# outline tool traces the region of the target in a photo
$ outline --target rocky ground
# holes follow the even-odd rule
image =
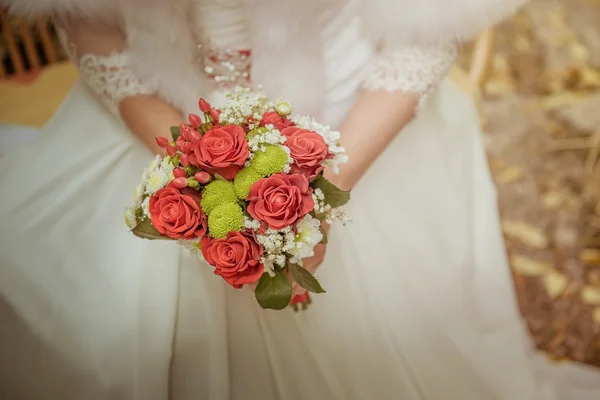
[[[490,163],[499,188],[503,226],[521,307],[537,346],[554,359],[570,359],[600,367],[600,159],[600,8],[600,0],[534,0],[517,15],[499,26],[496,32],[496,46],[491,74],[485,85],[483,112]]]

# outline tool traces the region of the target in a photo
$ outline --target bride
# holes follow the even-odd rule
[[[498,221],[495,190],[487,169],[476,113],[466,96],[443,77],[456,58],[456,45],[515,9],[524,0],[309,0],[302,2],[278,0],[0,0],[15,12],[53,14],[72,58],[79,66],[82,77],[37,141],[0,159],[1,196],[0,287],[0,385],[9,399],[392,399],[543,400],[556,398],[552,385],[535,378],[533,354],[517,310]],[[296,108],[338,128],[351,160],[332,181],[354,192],[349,211],[355,221],[344,229],[333,229],[323,263],[324,246],[307,263],[330,290],[303,313],[265,311],[258,308],[250,290],[232,290],[212,275],[211,269],[173,243],[143,241],[128,233],[122,215],[143,169],[159,149],[153,140],[196,109],[200,95],[218,102],[227,88],[252,82],[271,95],[291,100]]]

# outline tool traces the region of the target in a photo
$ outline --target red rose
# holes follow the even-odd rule
[[[267,178],[260,179],[251,186],[249,194],[247,198],[249,202],[248,207],[249,214],[254,218],[265,223],[271,228],[276,230],[280,230],[297,222],[314,208],[314,202],[312,198],[312,188],[310,188],[307,178],[300,174],[286,175],[288,174],[280,173]]]
[[[287,127],[280,132],[286,139],[285,145],[290,149],[290,154],[294,162],[291,173],[300,173],[306,176],[310,181],[314,180],[323,169],[322,163],[328,156],[328,146],[322,136],[315,132],[296,127]]]
[[[226,126],[217,126],[207,131],[201,139],[195,143],[194,151],[195,159],[197,165],[212,174],[218,174],[228,180],[232,180],[247,160],[249,153],[246,140],[246,136],[243,128],[237,125],[230,125]]]
[[[191,239],[206,234],[206,216],[200,208],[199,203],[200,196],[196,193],[192,194],[184,190],[184,194],[176,188],[169,187],[158,190],[150,199],[149,208],[152,224],[162,235],[166,235],[174,239]]]
[[[257,243],[253,233],[249,232],[229,232],[225,239],[214,239],[208,236],[204,236],[201,240],[201,248],[203,256],[209,264],[215,267],[215,274],[220,276],[229,284],[236,288],[240,288],[245,284],[251,284],[257,282],[260,278],[264,271],[264,265],[260,262],[263,252],[263,248]]]
[[[287,127],[295,125],[294,123],[288,119],[281,116],[274,111],[271,111],[264,114],[260,125],[263,126],[271,124],[274,125],[277,130],[281,130]]]

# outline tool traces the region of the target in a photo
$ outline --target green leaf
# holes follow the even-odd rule
[[[215,174],[214,176],[216,180],[226,181],[226,179],[222,176],[219,174]]]
[[[302,287],[310,292],[315,293],[325,293],[325,290],[321,286],[317,279],[307,270],[301,266],[297,264],[289,263],[288,268],[292,276],[298,285]]]
[[[170,129],[171,134],[173,138],[173,141],[176,141],[179,136],[181,136],[181,135],[180,131],[179,126],[172,126]]]
[[[322,232],[323,238],[319,243],[320,244],[327,244],[328,242],[328,238],[327,233],[323,228],[321,225],[320,230],[321,234]]]
[[[350,199],[350,191],[344,191],[338,188],[324,177],[320,176],[314,182],[313,180],[312,186],[316,189],[320,189],[323,193],[325,198],[325,202],[333,207],[339,207],[347,203]]]
[[[141,238],[153,240],[170,240],[169,238],[162,235],[157,231],[151,223],[150,219],[146,218],[135,227],[131,230],[134,235]]]
[[[286,273],[278,270],[272,278],[268,273],[264,273],[259,280],[255,292],[256,299],[261,307],[265,309],[281,310],[286,308],[292,300],[292,287],[291,282]]]

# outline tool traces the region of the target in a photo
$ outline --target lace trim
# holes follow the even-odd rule
[[[434,47],[409,46],[399,49],[384,51],[374,60],[363,84],[364,88],[376,90],[401,91],[414,94],[419,97],[421,105],[425,100],[428,94],[440,84],[457,58],[457,48],[454,44]]]
[[[80,73],[84,80],[100,97],[103,102],[115,115],[119,115],[119,105],[122,100],[128,97],[143,95],[150,95],[155,93],[156,89],[138,78],[132,68],[131,69],[129,54],[126,52],[113,52],[106,56],[101,56],[93,54],[83,54],[79,61],[79,67]]]

